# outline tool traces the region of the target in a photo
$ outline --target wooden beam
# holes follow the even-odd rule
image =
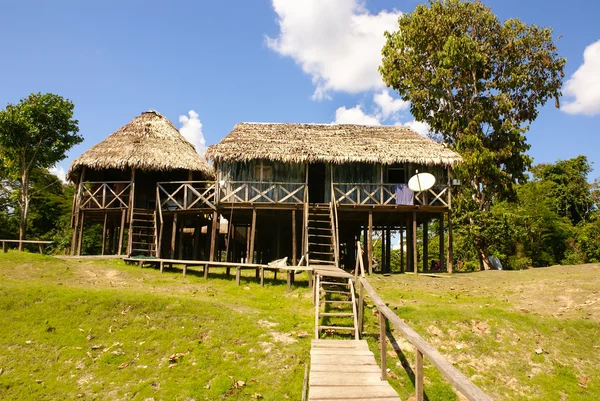
[[[85,211],[81,211],[81,216],[80,225],[78,242],[77,249],[77,256],[80,256],[81,254],[82,239],[83,235],[84,227]]]
[[[120,228],[119,233],[119,234],[118,255],[122,255],[122,251],[124,235],[124,230],[126,218],[126,211],[124,208],[122,211]]]
[[[296,225],[296,210],[292,210],[292,265],[296,267],[297,261],[297,246]]]
[[[178,215],[176,211],[173,216],[172,233],[171,239],[170,254],[170,258],[173,259],[175,258],[176,234],[177,236],[177,221]]]
[[[405,255],[404,248],[404,224],[401,224],[400,229],[400,267],[401,273],[404,273],[405,269],[404,264]]]
[[[439,223],[439,234],[438,232],[439,238],[439,261],[440,271],[443,271],[445,268],[444,257],[445,259],[444,242],[444,214],[440,212]]]
[[[448,273],[453,273],[453,246],[452,223],[452,201],[451,184],[452,184],[450,167],[448,167],[448,248],[447,263],[446,265]]]
[[[103,229],[102,238],[102,246],[101,255],[104,255],[105,253],[106,236],[107,226],[107,220],[108,212],[105,212],[104,215]]]
[[[423,249],[422,262],[422,266],[423,266],[422,270],[423,272],[427,272],[429,268],[428,261],[428,245],[429,239],[428,234],[429,222],[427,218],[423,221],[422,234],[423,239],[422,242]]]
[[[391,228],[387,226],[386,233],[386,273],[390,273],[391,271]]]
[[[257,212],[255,208],[253,208],[252,213],[252,220],[250,238],[250,242],[248,259],[247,263],[253,263],[254,257],[255,236],[256,232],[256,222]]]
[[[416,212],[413,212],[412,217],[412,231],[411,235],[412,247],[412,251],[413,259],[412,257],[413,267],[414,273],[418,273],[418,261],[417,238],[417,219]]]
[[[79,178],[79,182],[76,195],[73,195],[77,198],[74,201],[74,207],[73,212],[74,216],[73,229],[71,248],[71,256],[75,256],[75,250],[77,243],[77,235],[80,212],[81,190],[86,170],[86,166],[83,166],[81,175]]]
[[[218,228],[220,218],[218,213],[215,210],[213,213],[211,228],[211,239],[209,255],[209,261],[214,261],[215,257],[216,239],[217,238],[216,234],[217,226]]]
[[[372,241],[373,229],[373,218],[372,211],[369,211],[368,218],[368,234],[367,238],[368,254],[368,268],[370,276],[373,272],[373,265],[372,261],[373,257],[373,245]]]
[[[387,250],[385,228],[381,228],[381,259],[380,270],[382,274],[386,272],[386,259],[387,261],[386,250]]]
[[[386,343],[387,339],[386,332],[386,321],[385,316],[381,313],[379,313],[379,319],[380,333],[379,337],[380,343],[380,354],[381,362],[380,360],[381,376],[381,381],[387,381],[387,374],[386,351]]]

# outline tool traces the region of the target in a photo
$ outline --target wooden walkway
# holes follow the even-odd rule
[[[399,396],[386,380],[381,381],[381,369],[378,365],[373,354],[369,349],[366,340],[320,340],[314,339],[311,344],[311,361],[309,381],[309,401],[340,400],[364,401],[369,400],[392,401],[400,401]]]

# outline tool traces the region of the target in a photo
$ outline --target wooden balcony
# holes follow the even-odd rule
[[[216,185],[214,181],[176,181],[172,182],[161,182],[157,183],[157,203],[160,207],[160,211],[186,211],[198,209],[209,208],[216,210]]]
[[[306,183],[262,182],[236,181],[228,181],[219,187],[219,197],[218,201],[220,204],[239,203],[259,203],[282,204],[300,204],[304,203],[306,188]]]
[[[131,189],[131,181],[112,181],[110,182],[81,182],[79,190],[79,205],[80,209],[89,210],[124,209],[128,209]]]
[[[339,205],[353,205],[351,206],[374,205],[384,206],[407,205],[404,203],[397,203],[396,194],[397,187],[396,184],[368,184],[346,183],[334,183],[333,187],[336,203]],[[406,206],[431,206],[448,207],[448,197],[450,192],[448,186],[435,186],[427,191],[414,193],[413,203]]]

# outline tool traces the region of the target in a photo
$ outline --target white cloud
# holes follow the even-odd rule
[[[586,47],[584,54],[584,62],[569,79],[564,86],[564,94],[570,99],[565,102],[561,109],[570,114],[576,114],[593,115],[600,114],[600,39],[594,43]]]
[[[382,116],[385,120],[399,111],[403,111],[408,109],[410,103],[402,100],[403,99],[395,99],[391,97],[388,90],[386,88],[380,92],[376,93],[373,98],[374,103],[380,108]]]
[[[425,137],[427,137],[430,129],[430,127],[427,123],[414,120],[404,123],[399,122],[395,124],[398,125],[405,126],[411,128],[412,130]]]
[[[365,113],[362,109],[360,105],[355,106],[355,107],[348,109],[344,106],[340,107],[336,110],[336,116],[334,124],[348,124],[371,125],[380,125],[380,122],[377,116],[370,115]]]
[[[189,117],[186,115],[179,115],[179,121],[182,125],[180,129],[180,133],[194,146],[196,150],[200,155],[204,155],[206,148],[206,142],[202,132],[202,124],[199,118],[198,119],[199,115],[193,110],[188,111]]]
[[[66,171],[64,167],[57,165],[49,169],[49,172],[57,177],[65,184],[67,183],[66,175]]]
[[[354,93],[385,87],[378,71],[382,59],[381,50],[385,42],[384,31],[394,31],[398,29],[397,20],[401,13],[395,10],[391,12],[383,11],[376,15],[369,12],[361,0],[306,0],[300,1],[272,0],[273,8],[278,15],[279,35],[275,38],[267,37],[266,42],[269,48],[282,55],[291,57],[302,67],[303,71],[311,76],[316,87],[313,98],[320,99],[328,97],[328,91],[338,91]]]

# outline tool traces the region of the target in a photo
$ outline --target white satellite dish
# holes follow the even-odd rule
[[[431,188],[435,183],[435,178],[432,174],[428,173],[418,173],[411,177],[408,183],[408,187],[412,190],[416,192],[420,192],[425,191]]]

